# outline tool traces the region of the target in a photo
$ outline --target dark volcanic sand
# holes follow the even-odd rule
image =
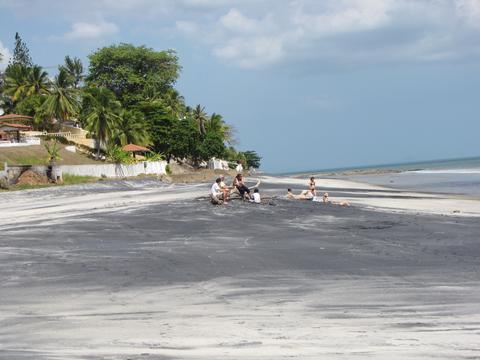
[[[161,204],[130,211],[105,213],[65,220],[49,226],[32,223],[5,229],[0,234],[0,359],[386,359],[480,359],[480,220],[473,218],[402,215],[300,201],[273,199],[270,204],[256,205],[235,201],[226,206],[216,207],[203,200]]]

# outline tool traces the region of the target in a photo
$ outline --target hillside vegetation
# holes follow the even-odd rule
[[[0,149],[0,168],[2,168],[5,162],[9,165],[46,165],[48,162],[48,154],[43,145],[34,145],[34,146],[3,148]],[[73,153],[66,150],[64,145],[60,145],[60,154],[61,160],[57,161],[58,164],[78,165],[83,164],[99,164],[99,161],[95,161],[80,153]]]

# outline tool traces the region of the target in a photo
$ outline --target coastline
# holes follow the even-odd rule
[[[44,219],[73,217],[89,213],[99,213],[113,211],[128,211],[152,204],[187,200],[195,201],[199,198],[207,198],[209,184],[205,182],[166,183],[153,179],[146,178],[139,180],[113,180],[84,184],[51,187],[2,193],[2,197],[11,206],[0,210],[0,216],[3,220],[0,228],[11,224]],[[329,192],[331,198],[337,201],[348,201],[352,206],[376,211],[451,216],[480,216],[480,199],[472,196],[449,194],[440,194],[396,189],[349,180],[332,178],[317,179],[318,192]],[[262,181],[261,188],[263,194],[271,198],[282,198],[286,193],[286,188],[290,187],[299,192],[307,186],[305,180],[294,177],[262,176],[250,177],[250,181],[256,182],[258,178]],[[186,179],[191,175],[185,174]]]
[[[185,174],[180,183],[163,182],[152,178],[129,180],[112,180],[92,183],[41,188],[3,193],[2,198],[11,205],[7,208],[0,209],[0,216],[3,220],[1,228],[10,224],[34,221],[73,217],[87,213],[97,213],[113,211],[126,211],[157,203],[187,200],[198,201],[195,199],[208,197],[209,182],[194,182],[190,174]],[[403,213],[452,216],[480,216],[480,198],[451,194],[440,194],[397,189],[349,180],[333,178],[321,178],[317,180],[318,192],[329,192],[331,198],[337,201],[347,201],[353,206],[371,210]],[[286,193],[286,188],[290,187],[299,192],[307,186],[305,180],[294,177],[283,177],[263,175],[249,178],[252,183],[261,180],[262,193],[270,198],[282,198]],[[198,175],[202,178],[210,176],[213,181],[216,174]]]
[[[435,194],[420,194],[338,179],[318,179],[317,187],[328,190],[332,198],[352,201],[351,207],[328,206],[310,201],[285,200],[282,196],[287,185],[297,190],[305,188],[305,180],[264,176],[260,193],[270,200],[260,205],[237,201],[225,206],[212,206],[208,200],[209,183],[175,185],[149,180],[106,182],[6,193],[9,208],[0,208],[0,252],[2,276],[0,306],[0,347],[4,358],[67,359],[109,358],[122,359],[277,359],[297,358],[364,359],[397,359],[434,357],[444,359],[477,356],[476,329],[480,316],[477,305],[480,288],[478,281],[478,235],[480,223],[469,213],[435,215],[436,206],[452,199]],[[397,208],[387,209],[376,202],[383,200],[396,203]],[[416,214],[421,203],[426,204],[430,213]],[[414,203],[415,211],[407,208]]]

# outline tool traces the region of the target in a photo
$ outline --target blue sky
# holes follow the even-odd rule
[[[158,49],[174,48],[179,54],[183,70],[177,86],[189,105],[203,104],[208,112],[219,112],[235,127],[240,149],[256,149],[263,157],[263,168],[268,171],[290,171],[473,156],[480,156],[479,134],[480,32],[480,0],[125,0],[68,1],[52,0],[0,0],[0,52],[7,56],[12,52],[14,32],[18,31],[29,46],[34,61],[45,67],[55,67],[62,62],[65,55],[77,56],[86,61],[88,54],[96,48],[118,42],[129,42]]]

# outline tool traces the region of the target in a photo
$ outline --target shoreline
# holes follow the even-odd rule
[[[2,273],[0,307],[2,354],[10,359],[77,360],[102,357],[116,359],[139,358],[151,360],[170,358],[213,360],[312,358],[348,359],[461,358],[474,357],[478,351],[475,330],[479,319],[478,246],[479,221],[471,216],[447,216],[371,210],[364,205],[328,206],[310,201],[284,199],[280,196],[260,205],[237,201],[225,206],[212,206],[208,200],[209,183],[176,185],[147,180],[138,180],[59,187],[8,193],[6,201],[12,209],[0,208],[0,269]],[[378,199],[438,201],[438,195],[410,193],[357,183],[329,179],[317,182],[318,188],[324,186],[334,199],[348,197],[359,202]],[[283,194],[285,184],[299,191],[306,186],[300,179],[266,177],[261,185],[261,195]]]
[[[69,218],[88,213],[101,213],[115,211],[126,211],[160,203],[169,203],[177,201],[196,201],[200,198],[208,198],[209,182],[179,183],[168,183],[148,178],[132,180],[112,180],[76,185],[57,186],[1,193],[5,202],[11,204],[8,208],[0,209],[0,215],[3,219],[1,227],[30,221],[48,220],[52,218]],[[354,207],[392,213],[421,214],[461,217],[480,217],[480,199],[473,197],[402,190],[341,179],[317,179],[317,190],[329,192],[331,199],[337,201],[347,201]],[[258,178],[262,181],[260,189],[262,195],[275,199],[283,199],[287,187],[293,188],[295,192],[302,190],[306,187],[305,179],[264,176],[247,178],[254,183]]]

